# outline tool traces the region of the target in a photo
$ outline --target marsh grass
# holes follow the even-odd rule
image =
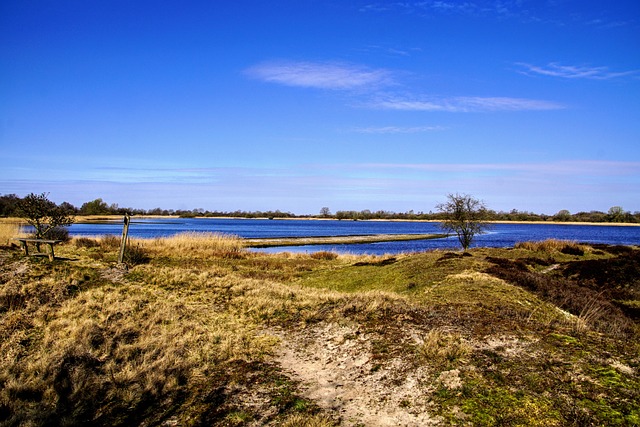
[[[243,241],[239,236],[220,233],[202,232],[185,232],[169,237],[149,240],[143,239],[137,239],[136,242],[146,248],[159,254],[178,257],[196,257],[204,255],[225,257],[230,258],[242,258],[245,252]]]
[[[23,228],[19,223],[9,222],[0,222],[0,246],[9,246],[16,243],[12,240],[15,238],[26,237],[26,233],[24,232]]]

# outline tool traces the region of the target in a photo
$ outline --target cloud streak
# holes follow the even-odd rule
[[[502,97],[432,97],[423,99],[392,98],[375,101],[369,105],[374,108],[393,110],[437,112],[485,112],[508,111],[556,110],[566,108],[561,104],[549,101],[522,98]]]
[[[640,72],[639,70],[626,71],[618,72],[610,71],[608,67],[601,66],[601,67],[578,66],[570,65],[563,65],[554,62],[543,66],[539,66],[526,63],[515,63],[522,68],[522,73],[528,75],[538,75],[556,77],[568,79],[583,79],[606,80],[636,75]]]
[[[351,64],[323,62],[293,61],[281,61],[261,63],[246,70],[247,75],[266,82],[282,84],[288,86],[322,89],[341,90],[357,89],[363,87],[372,87],[391,84],[393,80],[390,71],[382,69],[372,69]]]

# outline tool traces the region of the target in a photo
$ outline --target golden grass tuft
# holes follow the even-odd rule
[[[448,332],[441,328],[433,328],[425,336],[422,343],[418,346],[418,354],[422,359],[431,364],[438,366],[447,366],[455,363],[461,360],[468,355],[470,351],[470,347],[462,341],[461,335],[456,332]]]
[[[137,239],[136,242],[149,249],[165,255],[180,256],[184,255],[195,256],[199,254],[206,255],[214,255],[232,258],[242,257],[244,250],[243,239],[237,236],[223,233],[201,232],[185,232],[170,237],[160,238],[151,240]]]

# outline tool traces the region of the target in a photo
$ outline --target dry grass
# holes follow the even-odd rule
[[[20,237],[24,237],[26,234],[23,230],[21,225],[16,222],[0,222],[0,246],[8,246],[12,244],[12,239]]]
[[[259,361],[271,352],[278,340],[273,336],[256,333],[256,325],[250,318],[215,309],[215,301],[206,301],[198,295],[176,294],[148,284],[129,284],[125,287],[109,285],[87,288],[75,297],[73,293],[84,287],[81,280],[89,280],[80,274],[71,283],[52,278],[29,285],[15,283],[3,286],[0,300],[8,314],[3,316],[0,329],[3,339],[0,349],[3,355],[0,372],[0,405],[11,408],[15,415],[10,419],[17,424],[36,420],[35,425],[51,423],[55,420],[73,424],[89,416],[98,426],[121,416],[153,418],[147,411],[151,401],[179,401],[183,390],[205,388],[224,365],[236,361]],[[251,286],[244,284],[234,292],[249,292]],[[240,285],[226,280],[222,287]],[[216,279],[207,283],[215,287]]]
[[[574,241],[561,240],[555,239],[548,239],[543,241],[529,241],[516,243],[515,248],[528,250],[536,252],[544,252],[548,253],[555,252],[560,252],[573,255],[583,255],[589,252],[591,248],[586,245],[581,245]]]
[[[181,257],[186,256],[191,257],[205,255],[223,256],[231,258],[241,257],[244,251],[244,246],[243,241],[240,237],[233,235],[219,233],[203,232],[185,232],[169,237],[150,240],[140,239],[136,239],[135,242],[152,251],[165,255]]]

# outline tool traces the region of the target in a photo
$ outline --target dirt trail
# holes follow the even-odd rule
[[[300,382],[305,397],[315,402],[318,406],[340,417],[342,426],[403,426],[407,427],[441,425],[441,418],[430,415],[428,397],[434,389],[425,369],[409,369],[401,359],[393,359],[383,365],[373,359],[371,349],[372,337],[358,331],[356,326],[328,324],[306,328],[300,332],[278,334],[283,341],[277,360],[286,372]]]

